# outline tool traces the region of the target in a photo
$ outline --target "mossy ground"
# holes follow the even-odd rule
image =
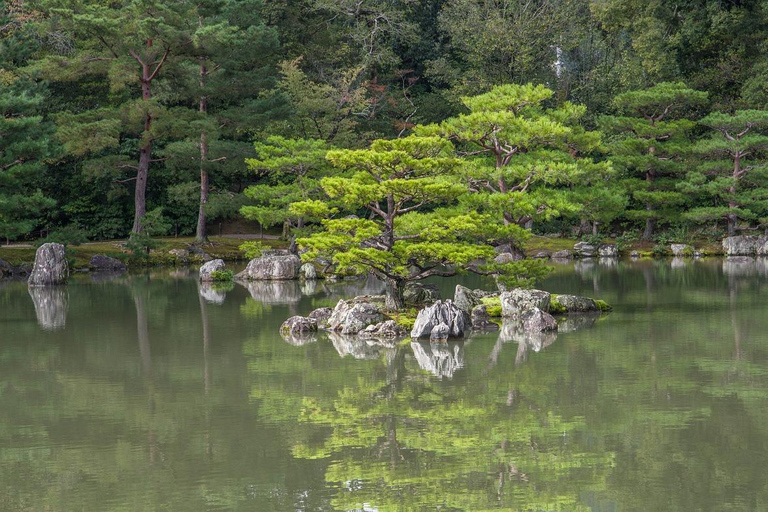
[[[195,242],[192,237],[166,238],[158,238],[158,247],[152,250],[147,259],[139,259],[131,258],[131,254],[124,246],[125,240],[118,240],[89,243],[77,246],[68,246],[67,251],[68,257],[73,260],[75,268],[87,267],[92,257],[98,254],[110,256],[121,260],[130,266],[150,266],[171,265],[175,264],[175,257],[168,252],[175,249],[187,249]],[[247,240],[238,238],[222,237],[210,237],[210,242],[201,247],[205,252],[215,259],[219,258],[228,261],[238,261],[246,259],[238,247]],[[36,248],[24,246],[8,246],[0,248],[0,259],[6,260],[13,265],[30,264],[34,262]],[[286,241],[271,239],[258,240],[266,246],[273,248],[284,248],[288,246]]]
[[[499,297],[486,297],[481,299],[482,304],[486,306],[486,310],[490,318],[500,318],[502,315],[501,301]]]
[[[392,313],[389,314],[389,318],[395,321],[399,325],[408,331],[411,331],[415,323],[417,315],[419,310],[415,308],[408,309]]]

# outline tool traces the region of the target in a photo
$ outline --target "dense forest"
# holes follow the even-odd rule
[[[491,242],[520,242],[528,231],[662,241],[698,237],[711,238],[762,228],[768,213],[768,51],[768,2],[757,0],[198,0],[5,0],[0,15],[0,235],[4,240],[92,240],[190,234],[203,243],[209,224],[243,217],[291,237],[299,235],[310,250],[326,250],[358,244],[366,232],[391,253],[395,242],[417,237],[428,225],[437,238],[452,241],[453,260],[474,258],[466,232]],[[326,236],[312,235],[323,220]],[[422,244],[411,251],[437,248]]]

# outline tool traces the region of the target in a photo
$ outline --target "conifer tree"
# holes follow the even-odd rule
[[[670,222],[679,218],[685,198],[676,188],[686,170],[680,158],[690,146],[689,132],[694,128],[696,122],[686,116],[691,115],[696,107],[702,105],[707,99],[707,93],[691,89],[681,83],[661,83],[648,89],[629,92],[618,95],[613,102],[617,115],[605,116],[600,120],[604,131],[615,135],[615,141],[611,146],[613,163],[621,169],[626,187],[633,201],[627,213],[628,218],[645,221],[642,240],[651,240],[659,222]]]
[[[692,149],[693,156],[703,161],[681,187],[682,191],[703,193],[714,205],[696,207],[687,212],[686,217],[698,221],[717,219],[726,219],[729,237],[736,235],[739,220],[754,221],[768,214],[768,170],[765,166],[765,159],[768,154],[768,136],[764,135],[768,125],[768,112],[760,110],[740,110],[732,114],[714,112],[699,122],[712,130],[711,136],[698,142]]]

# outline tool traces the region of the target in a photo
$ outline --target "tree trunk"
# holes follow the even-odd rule
[[[195,243],[202,244],[208,241],[206,228],[205,205],[207,204],[209,192],[209,177],[206,167],[208,156],[208,149],[207,134],[201,131],[200,138],[200,200],[196,232]],[[207,72],[204,57],[200,56],[200,84],[201,90],[205,89]],[[199,112],[207,116],[207,97],[201,94],[199,105]]]
[[[738,153],[734,158],[734,167],[732,176],[734,180],[733,184],[729,189],[730,198],[728,203],[730,208],[738,208],[739,205],[735,202],[736,184],[740,174],[740,156]],[[729,213],[727,216],[727,227],[729,236],[736,236],[737,232],[737,227],[738,217],[736,213]]]
[[[153,143],[150,132],[152,117],[148,111],[145,115],[142,137],[144,142],[140,149],[140,154],[135,187],[135,214],[132,232],[136,234],[143,231],[142,220],[146,213],[146,190]],[[141,85],[142,89],[142,99],[148,102],[151,98],[151,78],[149,66],[145,61],[141,63],[142,71]],[[149,42],[147,47],[151,46],[151,42]]]
[[[405,307],[403,296],[404,281],[390,278],[385,278],[385,308],[389,311],[399,311],[404,309]]]
[[[644,232],[642,236],[642,240],[647,241],[651,240],[655,231],[656,219],[650,218],[648,220],[647,218]],[[651,206],[648,206],[649,211]]]

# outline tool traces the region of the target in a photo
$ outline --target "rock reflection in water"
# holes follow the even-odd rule
[[[610,257],[599,257],[598,262],[599,266],[605,268],[618,268],[618,258]]]
[[[464,340],[456,340],[458,341],[441,342],[417,341],[410,343],[416,360],[421,368],[440,378],[446,377],[450,379],[458,369],[463,368],[465,363],[464,352]]]
[[[397,350],[395,340],[362,339],[356,336],[349,336],[329,331],[328,336],[337,352],[342,357],[350,355],[356,359],[377,359],[384,353]]]
[[[380,280],[370,275],[363,280],[342,281],[333,283],[327,281],[323,283],[323,287],[330,297],[337,297],[345,299],[356,296],[365,295],[379,295],[384,293],[384,283]]]
[[[723,274],[730,277],[749,277],[757,275],[758,271],[756,260],[750,257],[727,257],[723,262]]]
[[[199,283],[199,294],[206,302],[220,305],[224,303],[226,298],[226,291],[209,282]]]
[[[497,345],[513,341],[519,344],[515,360],[515,364],[521,364],[527,360],[529,351],[538,352],[552,344],[557,338],[557,332],[526,332],[523,328],[521,323],[516,321],[508,320],[503,323],[499,336]]]
[[[254,300],[267,304],[275,305],[296,304],[301,300],[302,296],[301,286],[298,281],[274,280],[270,281],[252,281],[239,283],[246,288]]]
[[[686,267],[687,266],[687,262],[684,258],[680,257],[674,257],[671,261],[670,265],[672,269],[681,269]]]
[[[56,330],[65,328],[68,308],[68,292],[66,286],[30,286],[28,291],[33,301],[38,323],[45,330]]]
[[[92,282],[96,284],[104,283],[114,281],[123,278],[126,272],[114,272],[96,271],[90,273],[89,276]]]
[[[300,347],[312,343],[317,342],[317,336],[315,333],[302,335],[294,335],[287,333],[281,332],[280,334],[283,340],[293,346]]]
[[[569,333],[588,328],[593,326],[597,320],[602,314],[598,312],[596,313],[587,313],[571,314],[563,317],[558,320],[558,332],[562,334]]]

